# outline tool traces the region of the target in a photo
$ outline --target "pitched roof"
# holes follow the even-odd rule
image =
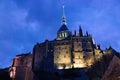
[[[58,32],[63,31],[64,31],[68,30],[67,26],[63,24],[58,31]]]

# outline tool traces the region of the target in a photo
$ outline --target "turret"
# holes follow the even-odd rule
[[[86,36],[89,36],[88,31],[86,31]]]
[[[79,27],[79,34],[82,38],[83,34],[82,29],[80,25]]]
[[[76,36],[76,29],[74,32],[74,36]]]

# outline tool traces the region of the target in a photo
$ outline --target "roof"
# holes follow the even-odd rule
[[[64,24],[63,24],[58,31],[58,32],[63,31],[64,31],[68,30],[67,26]]]
[[[32,54],[30,53],[24,53],[16,55],[17,56],[26,56]]]

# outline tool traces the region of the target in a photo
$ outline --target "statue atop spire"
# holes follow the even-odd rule
[[[65,16],[64,7],[63,5],[62,8],[62,16]]]
[[[62,13],[62,25],[66,25],[66,19],[64,11],[64,6],[62,6],[62,10],[63,8]]]

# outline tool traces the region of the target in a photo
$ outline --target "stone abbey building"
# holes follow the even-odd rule
[[[14,59],[13,64],[11,70],[12,71],[13,69],[15,75],[15,72],[17,75],[20,74],[19,72],[23,70],[23,74],[24,73],[28,72],[30,75],[26,74],[22,75],[27,78],[22,78],[22,80],[43,80],[47,80],[47,78],[42,78],[44,75],[44,77],[48,77],[48,80],[61,80],[61,75],[62,75],[60,71],[77,69],[78,72],[78,74],[80,69],[86,69],[83,71],[87,71],[84,73],[88,75],[88,79],[87,80],[100,80],[102,77],[109,64],[110,61],[116,52],[115,50],[111,48],[111,47],[105,50],[101,50],[100,46],[95,44],[93,39],[91,35],[87,32],[84,34],[82,30],[81,26],[79,26],[79,33],[74,32],[74,35],[68,28],[66,22],[66,18],[64,14],[64,7],[63,9],[62,24],[57,32],[57,35],[55,39],[51,41],[47,40],[41,43],[38,43],[34,46],[32,54],[26,55],[22,55],[16,56],[15,60]],[[12,76],[15,80],[19,80],[14,77],[16,76]],[[22,63],[25,62],[26,60],[26,64]],[[18,72],[18,73],[16,72],[15,70],[19,71]],[[16,59],[19,59],[18,62]],[[24,58],[21,56],[25,56]],[[90,74],[94,74],[94,76],[92,75]],[[45,75],[49,75],[49,77],[47,76]],[[99,74],[98,72],[99,69]],[[97,78],[96,76],[97,73]],[[25,61],[23,61],[24,59]],[[83,79],[85,80],[87,79]],[[28,64],[30,65],[27,65]],[[69,71],[68,72],[69,74]],[[30,78],[31,76],[31,79]]]
[[[95,61],[95,60],[99,60],[100,57],[101,59],[102,53],[99,46],[96,46],[94,43],[92,36],[86,32],[86,34],[83,34],[81,27],[80,25],[79,28],[79,33],[76,33],[76,30],[74,34],[71,33],[66,24],[66,18],[63,10],[62,23],[62,24],[60,28],[57,32],[57,36],[54,40],[50,41],[46,40],[45,42],[36,44],[33,50],[33,68],[34,70],[38,70],[44,68],[46,71],[48,68],[48,64],[50,68],[63,69],[78,68],[91,67]],[[51,63],[51,67],[50,65]]]

